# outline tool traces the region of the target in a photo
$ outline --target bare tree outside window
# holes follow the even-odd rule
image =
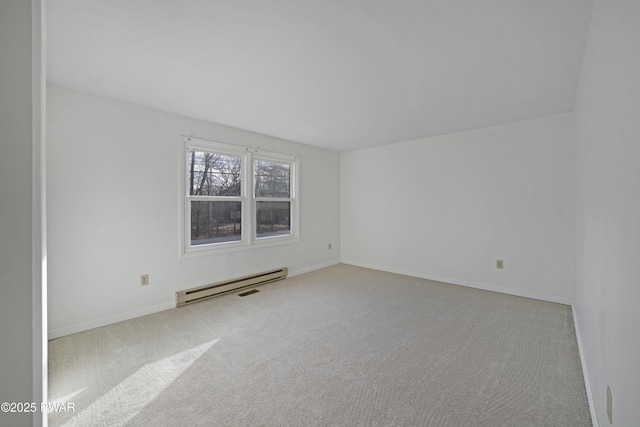
[[[286,164],[263,160],[256,160],[254,164],[255,196],[258,197],[285,198],[290,198],[290,165]]]
[[[258,238],[291,234],[291,188],[290,183],[291,171],[290,164],[264,160],[255,160],[254,165],[254,171],[256,206],[256,234]]]
[[[190,151],[190,195],[213,196],[235,196],[239,197],[241,194],[241,171],[242,159],[238,157],[214,153]]]
[[[235,156],[199,151],[189,151],[189,196],[217,197],[215,200],[191,200],[191,239],[192,245],[197,245],[241,240],[241,215],[242,204],[239,200],[241,193],[242,158]],[[231,200],[223,200],[227,197]]]

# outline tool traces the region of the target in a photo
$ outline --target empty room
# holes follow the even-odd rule
[[[640,197],[640,2],[633,0],[462,0],[336,1],[11,0],[0,3],[0,236],[0,426],[636,426],[640,424]]]

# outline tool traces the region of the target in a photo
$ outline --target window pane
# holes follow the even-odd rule
[[[257,227],[256,234],[258,238],[263,237],[286,235],[291,234],[290,219],[290,208],[291,202],[268,202],[258,201],[256,204],[257,211],[256,212]]]
[[[191,245],[199,245],[235,241],[241,240],[241,202],[213,201],[191,201]]]
[[[281,163],[263,160],[255,160],[254,165],[255,197],[265,197],[290,198],[290,165],[286,163]]]
[[[200,151],[189,151],[189,166],[188,177],[190,189],[189,194],[193,195],[216,196],[241,196],[241,173],[242,161],[241,157]]]

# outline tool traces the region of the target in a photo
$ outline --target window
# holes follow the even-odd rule
[[[245,248],[288,243],[299,241],[299,206],[297,202],[298,161],[296,157],[219,143],[188,137],[185,141],[184,205],[184,253],[238,250]]]
[[[291,164],[261,159],[256,159],[253,163],[254,182],[256,210],[256,234],[258,238],[265,237],[291,234],[291,197],[290,184]]]

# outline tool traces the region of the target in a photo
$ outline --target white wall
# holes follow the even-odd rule
[[[341,216],[343,262],[411,275],[568,303],[573,291],[573,115],[565,114],[550,117],[352,152],[342,153]],[[504,270],[496,270],[496,259],[504,259]]]
[[[606,409],[606,387],[611,386],[613,398],[613,425],[637,426],[640,422],[640,270],[640,3],[636,0],[609,0],[596,2],[576,106],[576,279],[575,300],[576,314],[600,425],[609,425]]]
[[[49,324],[51,337],[58,336],[174,306],[176,291],[286,265],[293,274],[338,262],[340,257],[340,228],[339,205],[340,179],[339,154],[257,134],[89,95],[54,86],[48,86],[48,158],[49,282]],[[179,212],[183,205],[179,193],[182,138],[184,134],[295,155],[301,157],[301,242],[293,244],[215,255],[186,258],[179,258]],[[139,275],[150,274],[150,286],[139,286]]]
[[[41,78],[40,55],[40,2],[36,1],[0,1],[0,298],[0,402],[42,402],[43,393],[43,339],[41,307],[42,285],[41,259],[43,252],[42,244],[39,155],[43,145],[40,139],[40,85]],[[0,425],[22,426],[43,425],[42,413],[0,413]]]

